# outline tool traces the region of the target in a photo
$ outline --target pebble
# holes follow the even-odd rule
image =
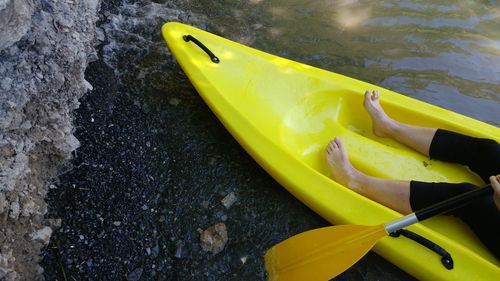
[[[201,205],[204,209],[208,209],[209,206],[209,202],[205,200],[201,203]]]
[[[244,264],[245,264],[247,260],[248,257],[246,256],[241,257],[240,259],[243,265]]]
[[[116,226],[120,226],[121,224],[121,222],[119,221],[115,221],[112,223]]]
[[[134,269],[130,274],[127,275],[127,281],[138,281],[141,277],[143,273],[143,268],[141,267]]]
[[[203,250],[208,252],[212,252],[214,254],[220,253],[224,248],[228,240],[226,225],[223,223],[218,223],[201,232],[200,237],[201,245]]]
[[[253,29],[258,30],[262,28],[263,27],[264,27],[262,24],[258,23],[254,24],[252,26]]]
[[[19,216],[20,212],[20,206],[18,202],[16,201],[15,201],[11,203],[10,208],[10,212],[9,217],[12,219],[17,220]]]
[[[174,256],[179,259],[182,258],[183,244],[183,242],[179,240],[178,242],[177,240],[176,246],[176,250]]]
[[[46,226],[41,229],[32,233],[31,236],[32,240],[35,240],[42,241],[45,245],[48,244],[50,238],[52,234],[52,230],[50,227]]]
[[[160,250],[159,245],[156,245],[154,248],[153,246],[152,253],[155,258],[159,253]]]
[[[170,104],[175,106],[179,105],[181,101],[180,100],[176,98],[173,98],[169,100],[169,102]]]
[[[237,201],[237,198],[233,191],[229,193],[229,194],[224,197],[221,201],[225,208],[228,209]]]
[[[0,214],[2,214],[3,213],[5,208],[7,207],[7,201],[5,197],[4,193],[0,192]]]
[[[3,89],[7,91],[11,89],[11,87],[13,80],[11,78],[7,77],[6,77],[2,79],[1,85],[2,89]]]

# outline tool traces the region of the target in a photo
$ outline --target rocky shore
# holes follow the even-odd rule
[[[48,243],[54,226],[59,225],[59,220],[49,220],[44,218],[47,206],[44,200],[52,178],[63,172],[72,152],[80,145],[74,134],[72,111],[79,106],[78,99],[93,87],[84,79],[84,72],[89,62],[97,58],[94,49],[95,41],[95,28],[99,6],[99,0],[78,1],[33,0],[0,0],[0,246],[0,280],[37,280],[44,270],[38,265],[40,249]]]

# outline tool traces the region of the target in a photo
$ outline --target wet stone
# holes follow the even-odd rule
[[[221,201],[221,202],[227,210],[228,209],[237,201],[237,198],[234,192],[230,192],[229,194],[224,197]]]
[[[182,241],[178,241],[176,244],[176,246],[175,257],[179,259],[182,258],[183,253],[183,249],[184,243]]]
[[[141,277],[143,273],[143,268],[141,267],[134,269],[130,274],[127,275],[127,281],[138,281]]]

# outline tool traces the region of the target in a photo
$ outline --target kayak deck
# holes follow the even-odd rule
[[[169,23],[163,26],[163,32],[170,49],[202,97],[225,126],[254,159],[292,194],[316,212],[333,224],[357,224],[374,225],[394,220],[401,215],[340,185],[331,179],[324,155],[326,144],[335,136],[341,137],[347,149],[349,158],[355,167],[369,175],[385,178],[428,181],[455,182],[469,182],[479,185],[484,185],[480,178],[463,166],[432,160],[392,140],[378,137],[372,133],[370,117],[363,108],[363,95],[365,90],[372,89],[381,91],[381,103],[388,115],[399,121],[416,125],[442,128],[480,137],[488,137],[500,141],[500,130],[495,127],[426,103],[418,101],[361,81],[264,53],[194,28],[176,23]],[[406,239],[383,238],[375,247],[375,251],[419,279],[445,280],[470,279],[493,280],[500,275],[499,263],[461,221],[448,216],[439,216],[409,228],[447,249],[455,259],[456,269],[449,271],[443,268],[436,254],[415,243]],[[212,63],[205,52],[193,44],[182,41],[182,35],[191,34],[210,48],[221,59],[219,64]]]

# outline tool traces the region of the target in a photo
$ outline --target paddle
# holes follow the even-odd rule
[[[298,234],[274,246],[266,252],[265,258],[266,270],[270,281],[281,280],[291,281],[298,280],[329,280],[349,268],[365,255],[376,243],[379,239],[398,230],[438,214],[446,213],[463,206],[478,198],[492,193],[493,189],[489,185],[483,188],[479,188],[457,196],[415,212],[394,221],[384,224],[374,226],[348,225],[331,226],[313,230]]]

